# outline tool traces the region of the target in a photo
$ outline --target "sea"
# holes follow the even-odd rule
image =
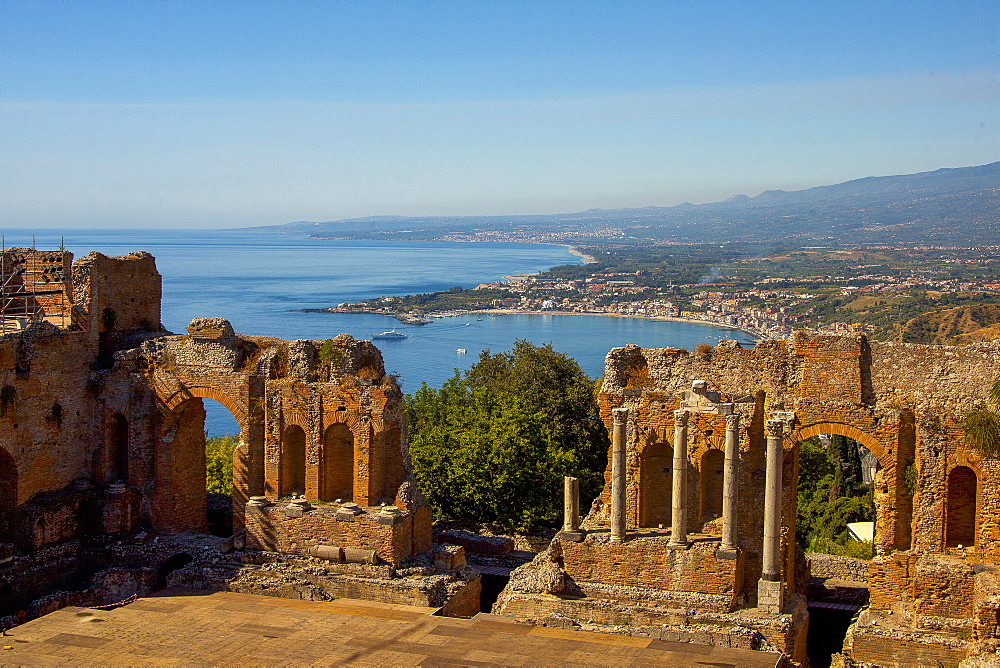
[[[622,317],[562,315],[504,315],[472,314],[436,319],[424,326],[405,325],[388,316],[361,314],[307,313],[300,311],[385,296],[427,293],[459,286],[467,289],[508,275],[543,271],[555,266],[582,262],[564,246],[546,244],[331,240],[247,230],[14,230],[2,230],[4,247],[26,246],[53,251],[63,245],[78,258],[94,250],[113,256],[141,250],[153,253],[163,279],[162,324],[170,331],[182,334],[193,317],[224,317],[241,333],[295,339],[327,339],[343,332],[361,340],[393,328],[409,337],[401,340],[374,340],[383,356],[387,372],[397,375],[404,393],[414,392],[423,383],[438,388],[450,375],[470,368],[483,350],[508,351],[519,338],[539,345],[551,343],[554,349],[573,357],[587,374],[596,379],[602,375],[605,356],[611,348],[631,343],[646,347],[685,347],[732,338],[752,347],[755,339],[744,333],[701,324]],[[214,437],[239,431],[235,420],[221,404],[206,399],[206,431]]]

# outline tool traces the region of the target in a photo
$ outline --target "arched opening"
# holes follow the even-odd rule
[[[352,433],[347,425],[342,423],[336,423],[326,429],[321,457],[320,490],[319,494],[322,501],[335,501],[336,499],[353,500],[354,488],[354,441]]]
[[[706,451],[702,457],[700,469],[701,487],[701,522],[707,522],[721,516],[722,512],[723,490],[723,473],[725,456],[723,451],[715,448]]]
[[[175,406],[164,423],[164,430],[157,442],[154,500],[153,504],[154,524],[158,529],[169,532],[190,531],[208,532],[223,537],[233,535],[234,454],[241,443],[239,424],[224,405],[212,399],[192,397]]]
[[[14,531],[16,524],[18,478],[16,465],[10,454],[0,446],[0,543],[12,543],[14,539]]]
[[[109,464],[106,482],[114,482],[119,481],[129,483],[129,422],[121,413],[116,413],[112,416],[109,428],[109,451],[108,460]]]
[[[967,466],[956,466],[949,474],[948,479],[946,517],[946,547],[956,547],[960,545],[967,547],[975,545],[978,482],[975,472]]]
[[[306,486],[306,438],[304,430],[297,425],[290,425],[285,430],[281,438],[280,463],[279,497],[294,493],[299,495],[304,494]]]
[[[800,546],[807,551],[865,558],[871,558],[873,549],[875,516],[873,485],[869,481],[873,472],[865,470],[870,450],[854,439],[839,434],[823,433],[805,439],[799,443],[798,461],[796,539]]]
[[[369,489],[369,503],[373,505],[384,502],[392,503],[399,487],[405,479],[405,475],[400,454],[401,448],[401,431],[394,427],[381,432],[377,435],[374,442],[376,447],[373,449],[370,470]]]
[[[640,462],[640,490],[639,499],[640,511],[639,526],[653,528],[670,526],[671,520],[672,492],[672,468],[673,448],[665,443],[651,443],[644,449]]]
[[[239,423],[224,405],[213,399],[206,398],[202,400],[205,409],[206,501],[206,510],[209,532],[215,535],[227,537],[233,534],[234,478],[234,454],[241,443],[241,432]]]

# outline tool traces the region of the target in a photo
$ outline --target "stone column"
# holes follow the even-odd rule
[[[579,480],[574,477],[565,476],[564,481],[564,527],[556,536],[561,539],[582,542],[584,535],[580,528],[579,501]]]
[[[687,438],[688,410],[674,410],[674,445],[672,479],[672,509],[671,540],[669,545],[673,547],[684,547],[688,545],[686,532],[687,528],[686,497],[687,491],[686,481],[687,475]]]
[[[764,515],[764,530],[762,574],[758,587],[758,608],[765,612],[780,614],[783,604],[783,592],[781,578],[780,539],[782,493],[783,433],[783,421],[771,419],[766,421],[766,469]]]
[[[737,472],[739,448],[739,428],[740,416],[736,414],[726,415],[726,428],[725,455],[723,475],[723,505],[722,509],[723,521],[723,528],[721,546],[722,550],[730,551],[736,548],[736,513],[738,494],[738,487]]]
[[[624,541],[626,530],[625,512],[626,498],[626,432],[628,412],[628,408],[617,408],[612,410],[613,419],[612,450],[611,507],[611,542],[620,542]]]

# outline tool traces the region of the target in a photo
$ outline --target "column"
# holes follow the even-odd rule
[[[672,513],[671,538],[670,545],[674,547],[684,547],[688,545],[686,532],[687,528],[686,503],[687,488],[686,484],[687,472],[687,434],[688,412],[684,410],[675,410],[674,415],[674,445],[672,479]]]
[[[758,608],[763,611],[779,614],[783,605],[783,593],[781,580],[780,531],[782,492],[781,481],[783,457],[782,439],[783,421],[771,419],[766,421],[766,469],[764,515],[764,531],[762,575],[758,587]]]
[[[567,476],[564,479],[564,526],[557,536],[559,539],[581,542],[585,535],[580,529],[579,500],[579,479]]]
[[[612,410],[613,420],[612,449],[611,509],[611,534],[610,541],[615,542],[622,542],[625,537],[626,528],[625,515],[625,495],[626,481],[625,477],[626,459],[626,431],[628,412],[628,408],[617,408]]]
[[[737,490],[738,486],[737,473],[739,446],[739,428],[740,416],[736,414],[726,415],[725,457],[723,475],[723,527],[721,549],[726,550],[733,550],[736,546],[736,526]]]

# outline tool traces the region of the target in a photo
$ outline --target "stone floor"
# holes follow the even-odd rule
[[[233,593],[170,589],[110,611],[68,607],[14,628],[1,640],[0,665],[332,665],[551,665],[776,666],[781,658],[776,654],[524,625],[503,617],[481,614],[471,620],[432,616],[435,609],[340,599],[330,602],[315,602]]]

